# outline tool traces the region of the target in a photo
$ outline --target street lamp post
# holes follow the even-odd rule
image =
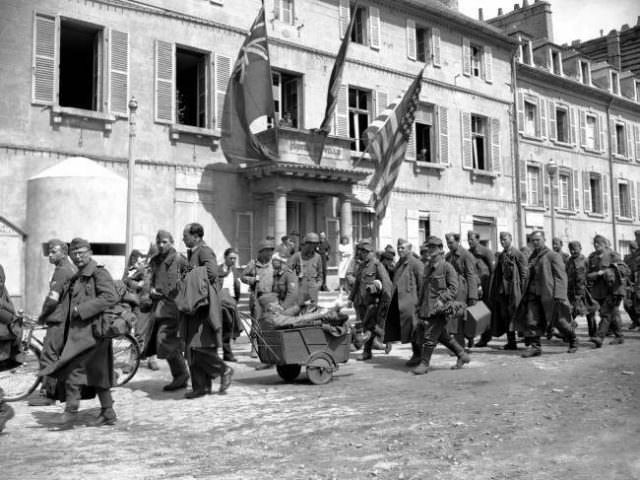
[[[135,117],[138,106],[136,99],[132,97],[129,102],[128,106],[129,112],[129,139],[128,162],[127,204],[126,217],[126,255],[125,262],[127,262],[133,247],[133,212],[134,190],[134,181],[135,159],[134,149],[136,133],[136,126]]]
[[[556,164],[553,159],[550,159],[547,165],[547,172],[549,176],[550,182],[550,202],[551,224],[551,235],[552,239],[556,237],[555,214],[555,190],[554,186],[556,174],[557,174],[558,168]]]

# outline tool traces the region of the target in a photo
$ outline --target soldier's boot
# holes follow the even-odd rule
[[[471,359],[469,355],[465,352],[464,347],[458,343],[455,338],[451,338],[446,346],[448,348],[454,352],[457,357],[457,360],[455,365],[450,368],[453,369],[461,369],[465,364],[469,363]]]
[[[539,337],[529,337],[529,346],[521,356],[523,358],[528,358],[542,355],[542,351]]]
[[[483,332],[480,338],[480,339],[475,345],[476,348],[483,348],[488,346],[488,342],[491,341],[492,337],[491,332],[490,330]]]
[[[503,346],[503,350],[517,350],[516,333],[514,332],[507,332],[507,343]]]
[[[578,344],[576,336],[574,332],[573,335],[569,337],[569,347],[567,352],[570,353],[576,353],[578,349]]]
[[[421,348],[421,355],[419,364],[411,371],[416,375],[423,375],[427,373],[429,368],[430,362],[431,357],[436,346],[431,346],[424,343]]]
[[[416,367],[421,361],[421,349],[420,345],[414,342],[411,343],[412,349],[412,357],[404,364],[408,367]]]
[[[375,337],[372,336],[364,343],[363,350],[362,354],[357,357],[357,360],[364,361],[370,360],[372,357],[372,350],[373,344]]]
[[[597,325],[595,317],[595,314],[587,314],[588,337],[592,338],[596,337],[597,329]]]
[[[167,358],[167,362],[169,366],[173,379],[171,382],[163,387],[163,391],[174,391],[180,389],[186,388],[189,376],[184,360],[180,354]]]
[[[52,422],[53,425],[63,427],[72,427],[77,420],[79,407],[81,396],[80,387],[79,385],[75,385],[69,382],[65,382],[65,409],[63,413]]]
[[[101,405],[101,411],[97,418],[88,424],[97,427],[108,425],[110,426],[115,424],[117,420],[117,417],[113,408],[113,402],[110,390],[108,389],[97,390],[97,394]]]

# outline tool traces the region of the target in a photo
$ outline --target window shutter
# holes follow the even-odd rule
[[[551,100],[548,100],[548,108],[549,128],[548,132],[550,140],[555,141],[557,138],[557,131],[555,103]]]
[[[633,207],[638,209],[636,211],[639,221],[640,219],[640,182],[636,182],[636,191],[635,189],[636,194],[636,198],[638,203]]]
[[[615,217],[619,217],[621,213],[620,204],[619,186],[619,182],[616,180],[614,184],[613,195],[613,210]]]
[[[369,14],[370,36],[370,47],[376,50],[380,48],[381,38],[381,31],[380,12],[379,8],[375,7],[369,7]]]
[[[578,169],[573,169],[572,172],[573,194],[573,204],[572,206],[574,211],[579,212],[580,198],[579,174]]]
[[[630,194],[630,198],[631,216],[632,219],[635,219],[637,215],[636,192],[635,185],[633,181],[629,181],[628,185]]]
[[[172,43],[156,40],[155,49],[155,118],[156,122],[173,123],[175,120],[174,112],[175,104],[174,73],[175,53],[174,44]]]
[[[58,70],[58,42],[57,42],[59,27],[58,18],[36,14],[34,14],[34,23],[33,53],[32,66],[32,101],[33,103],[50,105],[56,103]]]
[[[601,176],[602,181],[601,184],[603,211],[604,215],[609,216],[609,180],[606,174]]]
[[[527,164],[525,160],[519,158],[519,165],[520,169],[519,176],[520,186],[521,202],[523,205],[527,205],[528,187],[528,179]]]
[[[580,142],[580,146],[584,148],[586,145],[586,112],[582,108],[579,112],[579,120]],[[595,145],[598,145],[598,141],[595,137],[594,140]],[[597,128],[595,133],[594,131],[594,136],[597,136]]]
[[[221,129],[222,127],[223,113],[224,103],[226,92],[231,75],[231,58],[224,55],[216,54],[215,57],[214,67],[215,71],[215,94],[215,127]]]
[[[128,112],[129,84],[129,56],[128,33],[110,30],[110,52],[109,59],[110,63],[109,92],[110,112],[127,116]]]
[[[273,5],[274,5],[273,10],[273,15],[275,19],[280,19],[280,0],[274,0]]]
[[[605,129],[606,124],[605,119],[603,114],[599,114],[597,120],[597,127],[599,139],[599,152],[605,152],[607,148],[606,145],[606,127]]]
[[[543,165],[543,168],[540,169],[543,179],[542,200],[541,205],[546,208],[550,208],[550,200],[551,192],[550,177],[547,171],[546,165]]]
[[[415,120],[411,126],[411,131],[410,136],[408,140],[407,149],[406,148],[405,158],[411,160],[416,160],[416,127]]]
[[[448,165],[449,161],[448,151],[449,147],[448,124],[448,109],[443,106],[437,106],[439,139],[438,146],[439,163]]]
[[[348,28],[350,20],[350,0],[339,0],[339,20],[340,38],[343,38]]]
[[[441,33],[439,28],[432,28],[432,48],[431,46],[433,66],[436,67],[441,67]]]
[[[462,42],[462,54],[463,58],[462,59],[463,73],[466,77],[471,75],[471,48],[469,39],[463,37]]]
[[[625,128],[627,147],[626,156],[631,162],[634,157],[634,145],[632,127],[634,126],[629,122],[625,122]]]
[[[349,137],[348,124],[348,104],[347,85],[341,85],[338,94],[337,104],[335,112],[336,124],[335,132],[336,136],[345,137]]]
[[[387,107],[389,103],[388,100],[388,93],[385,91],[378,90],[380,91],[376,91],[376,115],[380,115]]]
[[[419,236],[419,211],[416,209],[406,209],[406,237],[409,243],[413,245],[418,245],[420,241]]]
[[[500,173],[501,169],[501,160],[500,129],[500,122],[498,118],[492,118],[491,121],[491,169],[493,172]]]
[[[406,19],[406,30],[407,52],[407,57],[412,60],[416,60],[416,28],[415,21],[411,19]]]
[[[473,168],[472,144],[471,135],[471,114],[468,112],[461,112],[462,132],[462,164],[463,168]]]
[[[575,107],[570,107],[569,124],[570,142],[573,146],[577,144],[577,137],[578,135],[576,131],[578,127],[576,120],[576,111]]]
[[[524,133],[525,125],[525,110],[524,95],[522,91],[518,91],[518,102],[517,106],[518,110],[517,116],[518,120],[518,130],[520,133]]]
[[[547,139],[547,123],[546,104],[546,100],[543,98],[539,98],[539,102],[538,104],[539,108],[540,122],[540,135],[542,139]]]
[[[493,79],[492,70],[492,51],[491,47],[485,46],[483,54],[484,64],[484,75],[486,83],[492,83]]]
[[[616,136],[615,122],[614,119],[610,118],[609,127],[609,131],[610,135],[609,139],[610,143],[610,151],[613,153],[619,153],[617,149]]]
[[[585,213],[591,212],[592,210],[591,199],[590,172],[584,171],[582,174],[583,188],[583,192],[584,206],[583,206]]]
[[[635,146],[635,158],[637,162],[640,162],[640,124],[636,124],[632,127],[634,128]],[[640,196],[640,192],[638,192],[639,198]]]

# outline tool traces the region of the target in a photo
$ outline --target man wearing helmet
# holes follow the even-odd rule
[[[299,281],[299,300],[300,304],[309,301],[317,306],[318,300],[318,293],[322,284],[323,267],[321,257],[316,251],[320,241],[318,234],[312,232],[307,234],[303,240],[303,244],[300,251],[294,254],[289,260],[289,266],[295,273]]]

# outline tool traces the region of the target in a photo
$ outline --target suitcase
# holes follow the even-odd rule
[[[491,312],[483,301],[478,301],[476,304],[467,308],[467,316],[464,327],[465,331],[465,337],[469,338],[473,338],[480,335],[489,328],[491,319]]]

